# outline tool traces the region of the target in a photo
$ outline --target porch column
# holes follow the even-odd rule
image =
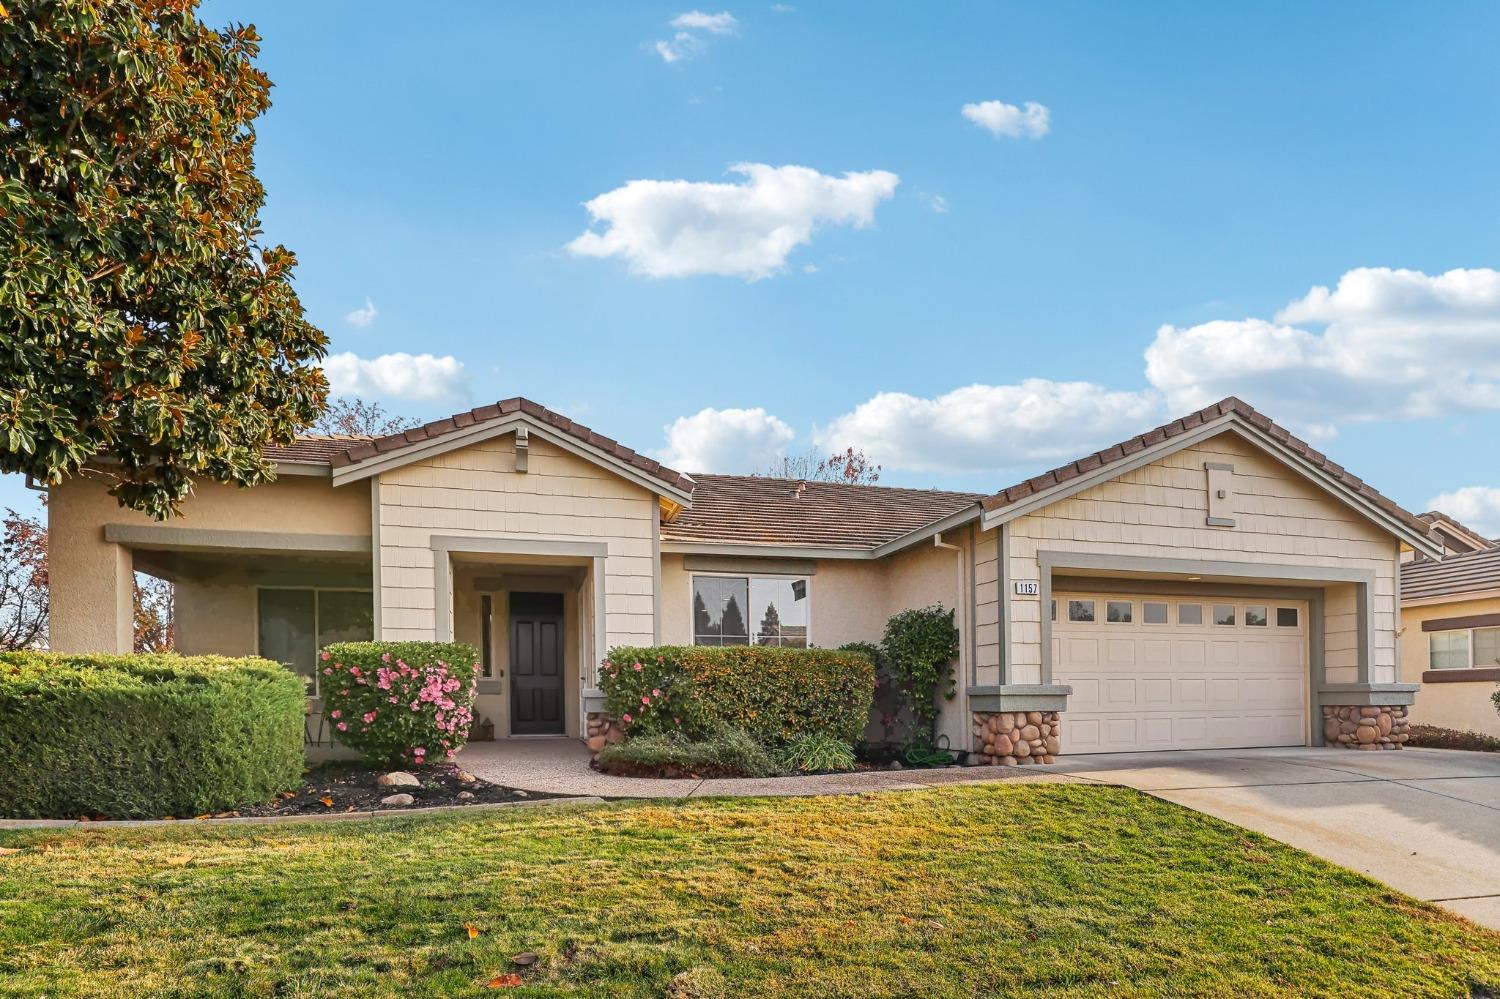
[[[49,510],[49,544],[48,561],[50,596],[49,646],[55,651],[72,652],[127,653],[133,651],[134,637],[133,602],[133,555],[126,545],[105,541],[97,527],[91,530],[70,530],[63,512],[52,506]]]

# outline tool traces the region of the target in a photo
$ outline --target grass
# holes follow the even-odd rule
[[[587,806],[341,823],[0,833],[0,845],[22,852],[0,856],[0,996],[464,996],[895,996],[1467,996],[1500,989],[1500,936],[1273,841],[1126,789],[1053,785],[977,785],[856,797]],[[485,986],[521,950],[541,956],[519,987],[496,993]]]

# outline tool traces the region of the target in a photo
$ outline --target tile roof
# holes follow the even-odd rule
[[[766,477],[703,474],[696,477],[692,506],[661,526],[663,541],[870,549],[899,538],[947,516],[977,506],[983,494],[833,483]]]
[[[1445,543],[1445,547],[1456,553],[1463,553],[1497,547],[1496,542],[1486,538],[1480,533],[1441,511],[1429,511],[1417,515],[1419,519],[1429,524]]]
[[[983,500],[984,509],[989,512],[1003,509],[1035,494],[1131,456],[1154,445],[1189,432],[1224,416],[1235,415],[1272,438],[1315,466],[1330,474],[1347,487],[1423,536],[1430,536],[1429,525],[1380,493],[1367,483],[1303,441],[1297,438],[1243,401],[1231,396],[1191,414],[997,492]]]
[[[545,425],[608,454],[616,459],[677,490],[691,492],[694,480],[529,399],[514,397],[407,430],[385,436],[356,438],[302,437],[289,448],[269,450],[268,454],[275,460],[298,461],[326,461],[335,469],[355,465],[375,457],[388,455],[453,434],[479,424],[522,412]]]
[[[1490,548],[1464,554],[1450,555],[1440,560],[1424,559],[1406,563],[1401,568],[1401,596],[1404,601],[1445,596],[1459,597],[1465,594],[1500,589],[1500,548]]]

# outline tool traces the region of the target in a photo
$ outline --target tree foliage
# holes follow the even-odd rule
[[[882,644],[883,652],[895,679],[904,690],[918,738],[933,731],[938,715],[937,695],[951,700],[956,694],[953,664],[959,653],[959,633],[956,627],[954,611],[937,605],[925,608],[904,610],[888,620]]]
[[[175,588],[171,581],[136,572],[133,583],[134,652],[143,653],[159,653],[172,651],[175,647]]]
[[[37,517],[24,515],[10,508],[3,519],[3,533],[0,537],[0,651],[46,647],[49,601],[46,528]]]
[[[770,477],[858,485],[872,485],[878,482],[881,474],[881,466],[870,461],[863,450],[849,446],[842,452],[836,452],[826,455],[815,449],[796,456],[784,457],[766,469],[763,474]]]
[[[388,413],[380,403],[367,401],[356,397],[345,398],[341,397],[329,401],[327,407],[312,426],[314,432],[327,435],[351,435],[382,436],[396,433],[417,426],[419,422],[412,418]]]
[[[270,80],[253,65],[260,43],[253,26],[211,30],[195,17],[196,0],[14,0],[0,19],[0,468],[54,482],[101,458],[120,503],[161,518],[171,515],[197,476],[252,486],[272,476],[263,448],[288,442],[322,410],[327,388],[317,363],[327,350],[325,334],[307,322],[291,281],[296,257],[281,245],[264,245],[258,215],[265,191],[253,172],[254,122],[269,106]]]

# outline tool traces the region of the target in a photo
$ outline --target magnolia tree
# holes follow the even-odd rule
[[[0,19],[0,469],[55,482],[88,466],[112,479],[111,490],[122,504],[163,519],[173,513],[198,477],[249,486],[274,474],[262,450],[288,442],[322,410],[328,386],[317,364],[326,352],[326,336],[306,320],[292,281],[295,258],[286,248],[263,241],[259,216],[265,193],[254,173],[255,120],[269,107],[270,80],[254,65],[260,41],[252,26],[210,29],[195,17],[196,0],[7,0]]]

